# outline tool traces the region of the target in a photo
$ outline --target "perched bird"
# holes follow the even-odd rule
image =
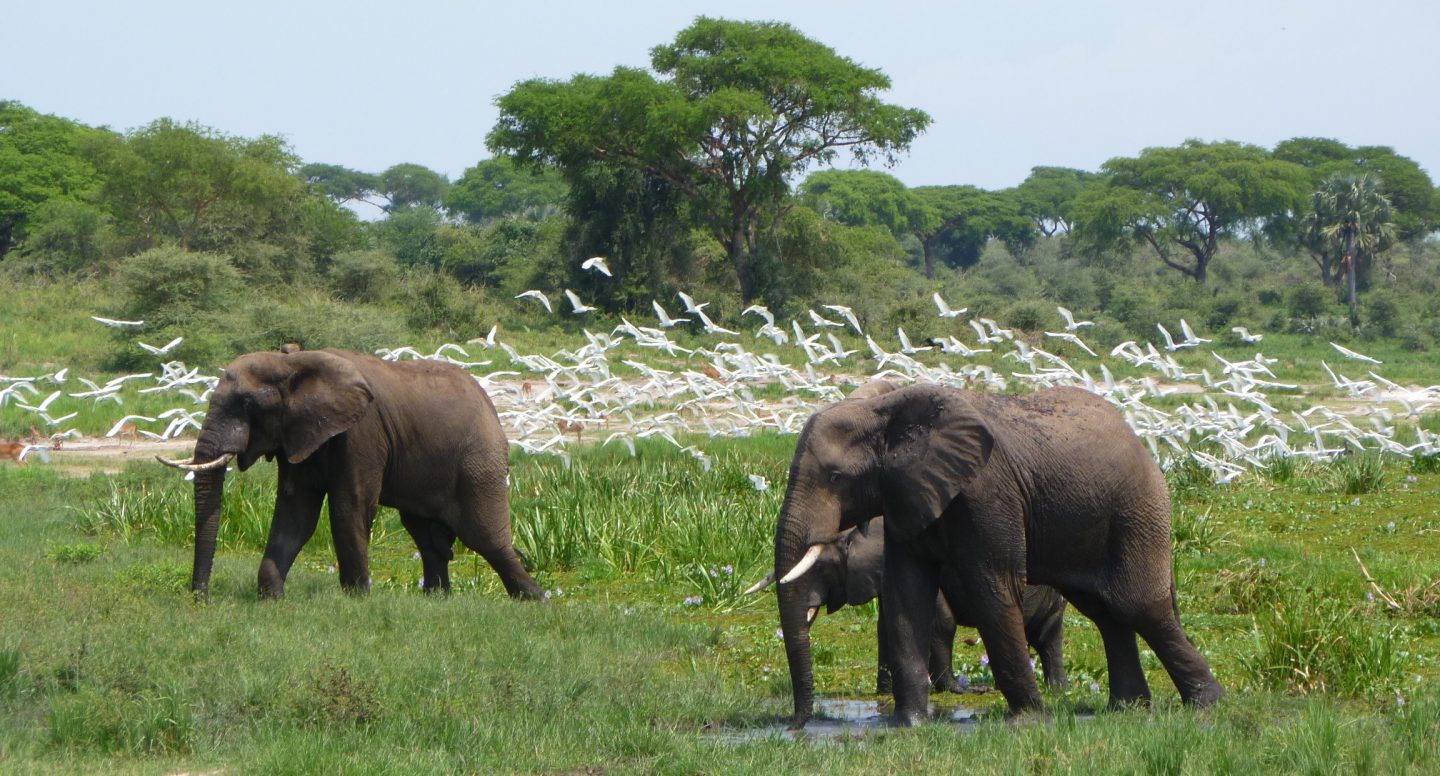
[[[547,311],[553,313],[553,309],[550,301],[542,291],[532,289],[522,292],[514,297],[515,299],[528,298],[535,299],[541,303]]]
[[[672,318],[657,301],[652,300],[652,306],[657,316],[659,323],[662,328],[670,328],[682,322],[688,322],[690,318]]]
[[[1329,343],[1340,353],[1346,357],[1378,365],[1384,362],[1374,358],[1348,349],[1332,341]]]
[[[144,321],[129,321],[110,319],[97,316],[91,316],[92,319],[106,326],[114,328],[119,327],[139,326],[144,324]]]
[[[967,312],[968,308],[961,308],[957,310],[952,309],[948,303],[944,300],[938,291],[933,294],[932,299],[938,310],[939,316],[943,318],[953,318]]]
[[[184,337],[176,337],[164,346],[156,347],[143,342],[136,342],[140,347],[150,353],[157,356],[166,354],[181,343]]]
[[[613,277],[604,257],[594,256],[582,262],[581,268],[585,270],[593,270],[601,273],[608,277]]]
[[[1240,326],[1232,327],[1231,331],[1238,335],[1242,342],[1249,344],[1257,343],[1263,339],[1263,334],[1251,334],[1246,327]]]
[[[1065,329],[1072,332],[1079,328],[1095,325],[1093,321],[1076,321],[1071,311],[1065,307],[1061,306],[1057,306],[1057,310],[1061,316],[1065,319],[1066,323]]]

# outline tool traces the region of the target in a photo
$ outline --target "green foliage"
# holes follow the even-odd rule
[[[1097,176],[1093,173],[1070,168],[1039,166],[1031,169],[1031,174],[1012,192],[1021,214],[1033,221],[1037,230],[1046,237],[1069,233],[1074,225],[1073,204],[1083,189],[1094,182]]]
[[[216,253],[188,251],[178,247],[161,247],[124,259],[120,269],[120,280],[124,295],[123,309],[126,315],[146,321],[147,325],[158,327],[187,324],[198,314],[203,315],[228,307],[235,301],[241,290],[241,278],[228,256]]]
[[[795,199],[823,216],[850,226],[882,226],[897,236],[927,231],[938,214],[929,208],[894,176],[879,171],[828,169],[812,173],[797,188]]]
[[[438,269],[443,259],[443,249],[436,238],[443,222],[442,214],[436,209],[425,205],[392,211],[385,220],[371,224],[369,230],[378,246],[390,252],[403,266]]]
[[[386,209],[392,212],[416,209],[439,210],[450,184],[444,176],[421,165],[412,163],[400,163],[389,168],[378,175],[376,191],[389,200],[390,206]]]
[[[1356,616],[1350,609],[1331,600],[1296,595],[1282,597],[1269,611],[1257,615],[1254,633],[1254,651],[1241,661],[1241,666],[1253,680],[1265,688],[1306,694],[1329,692],[1362,697],[1391,695],[1403,676],[1399,656],[1394,652],[1395,630],[1380,632]]]
[[[550,167],[521,169],[511,157],[502,157],[482,161],[464,171],[460,178],[447,190],[443,198],[443,206],[450,214],[459,216],[472,223],[482,224],[508,216],[541,217],[561,208],[567,196],[567,184],[558,171]],[[577,217],[583,217],[583,211],[573,211]]]
[[[20,252],[26,262],[48,273],[68,273],[97,270],[114,258],[118,250],[112,221],[101,209],[91,204],[62,197],[55,197],[38,204],[28,218],[26,239]]]
[[[0,260],[25,237],[38,208],[57,199],[79,203],[100,184],[100,176],[84,152],[99,132],[59,117],[41,114],[14,101],[0,100]]]
[[[311,292],[250,306],[227,321],[228,345],[226,352],[231,356],[259,350],[274,350],[286,342],[295,342],[307,349],[340,348],[369,353],[383,347],[395,347],[414,336],[407,327],[405,314],[386,306],[349,304],[320,293]]]
[[[479,328],[485,306],[485,297],[480,292],[467,290],[456,279],[442,272],[415,270],[406,276],[397,294],[405,311],[407,325],[413,330],[439,330],[449,338],[461,332],[476,332]]]
[[[1052,324],[1056,316],[1054,306],[1037,300],[1023,300],[1013,304],[1005,310],[1003,319],[1007,326],[1031,333],[1038,333],[1044,330]]]
[[[359,302],[376,303],[388,297],[399,275],[399,267],[393,255],[382,250],[358,250],[336,254],[331,261],[327,274],[331,288],[341,299]]]
[[[1303,319],[1316,318],[1326,313],[1333,302],[1333,294],[1317,283],[1306,283],[1292,287],[1286,294],[1286,307],[1289,314],[1294,318]]]
[[[46,552],[46,556],[57,563],[87,563],[96,559],[106,551],[104,546],[90,543],[78,542],[52,545]]]

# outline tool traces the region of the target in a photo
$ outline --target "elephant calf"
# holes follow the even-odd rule
[[[453,365],[427,360],[390,363],[369,355],[336,350],[249,353],[229,363],[213,395],[190,462],[164,462],[195,472],[196,540],[191,589],[200,597],[206,596],[216,542],[225,469],[232,459],[243,472],[261,458],[278,460],[278,488],[270,534],[257,579],[261,596],[280,597],[291,565],[316,528],[322,503],[327,500],[341,583],[347,590],[363,591],[369,587],[368,549],[370,532],[379,505],[394,506],[421,553],[425,590],[450,590],[448,567],[456,537],[491,563],[512,598],[539,599],[543,592],[523,566],[513,543],[508,500],[508,445],[492,402],[471,375]]]
[[[804,643],[808,645],[808,630],[822,607],[830,614],[846,605],[857,606],[881,597],[884,559],[884,517],[876,517],[867,525],[843,531],[835,541],[825,544],[810,572],[786,586],[798,588],[786,592],[806,600]],[[957,626],[974,627],[977,621],[975,608],[959,574],[942,572],[941,593],[936,597],[934,625],[929,645],[928,670],[933,690],[960,692],[964,689],[953,673],[953,645]],[[1064,599],[1052,587],[1027,585],[1022,591],[1022,608],[1026,638],[1038,654],[1046,682],[1052,687],[1063,688],[1067,682],[1062,656]],[[878,652],[876,693],[891,693],[890,644],[883,627],[883,599],[881,625],[877,625]],[[810,676],[802,666],[792,665],[792,675]],[[812,697],[812,687],[797,689],[797,697]],[[807,665],[811,662],[808,652],[802,656]],[[767,580],[751,590],[758,590],[771,580]]]

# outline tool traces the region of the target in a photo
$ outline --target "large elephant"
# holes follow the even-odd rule
[[[1112,705],[1148,701],[1150,692],[1138,657],[1137,632],[1152,647],[1186,703],[1204,707],[1217,701],[1225,692],[1181,627],[1172,572],[1169,493],[1161,470],[1115,408],[1103,399],[1078,388],[1049,389],[1019,396],[1000,396],[930,385],[916,385],[865,399],[844,401],[818,411],[807,423],[797,444],[776,535],[775,570],[782,589],[807,573],[840,531],[882,514],[886,517],[883,591],[886,626],[892,634],[896,724],[916,724],[927,713],[925,642],[933,627],[934,605],[943,566],[956,569],[975,603],[974,612],[996,681],[1013,714],[1044,708],[1027,652],[1020,601],[1025,584],[1050,585],[1097,625],[1106,651]],[[808,672],[804,599],[785,595],[780,612],[788,658]],[[795,725],[805,723],[811,700],[797,696]],[[812,685],[810,675],[791,677],[797,687]]]
[[[862,605],[881,596],[884,550],[884,517],[877,517],[868,523],[843,531],[835,541],[826,543],[814,566],[800,579],[782,587],[779,592],[782,608],[790,597],[803,597],[806,608],[803,639],[808,643],[808,630],[822,608],[830,614],[845,606]],[[953,647],[957,626],[975,627],[974,597],[967,593],[962,578],[948,567],[941,570],[941,594],[935,600],[934,623],[928,644],[927,673],[933,690],[961,692],[965,689],[953,673]],[[1021,592],[1026,642],[1036,649],[1048,684],[1061,689],[1067,684],[1062,657],[1064,599],[1053,589],[1042,586],[1028,586]],[[891,645],[882,623],[877,625],[877,693],[892,692]],[[814,686],[797,682],[793,687],[797,710],[806,703],[804,718],[809,716]],[[804,665],[790,664],[791,678],[812,676],[810,651],[798,656]],[[752,588],[752,592],[764,587],[773,577]],[[882,597],[880,605],[883,620],[885,606]]]
[[[508,445],[492,402],[474,379],[456,366],[428,360],[389,362],[368,355],[336,350],[263,353],[242,355],[226,367],[212,398],[190,462],[164,462],[194,471],[196,538],[191,588],[198,597],[206,597],[215,549],[226,465],[233,459],[243,472],[262,457],[278,460],[278,485],[273,519],[258,578],[261,596],[282,597],[286,576],[299,551],[315,531],[322,503],[327,498],[341,586],[354,592],[369,589],[368,544],[378,504],[396,508],[420,552],[425,590],[450,590],[448,568],[456,538],[486,558],[513,598],[542,598],[542,591],[524,567],[513,544],[508,501]]]

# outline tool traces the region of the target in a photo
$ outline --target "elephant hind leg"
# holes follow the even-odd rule
[[[462,495],[460,507],[462,511],[454,526],[459,539],[467,547],[482,555],[499,576],[510,598],[536,600],[543,598],[543,591],[524,567],[513,541],[507,492],[503,480],[497,487],[481,488],[480,492]]]
[[[1135,629],[1123,621],[1103,599],[1092,594],[1067,591],[1063,594],[1079,611],[1094,622],[1101,635],[1106,654],[1110,688],[1110,705],[1116,708],[1131,705],[1149,705],[1151,694],[1140,662]]]
[[[444,523],[409,512],[401,512],[402,524],[415,542],[421,556],[423,572],[423,588],[427,594],[440,591],[448,594],[451,590],[451,582],[448,572],[448,566],[453,557],[453,544],[456,537],[454,530]]]
[[[1158,606],[1137,624],[1138,630],[1164,666],[1186,704],[1202,708],[1215,704],[1224,694],[1224,689],[1215,678],[1208,663],[1184,632],[1174,608],[1169,601]]]

